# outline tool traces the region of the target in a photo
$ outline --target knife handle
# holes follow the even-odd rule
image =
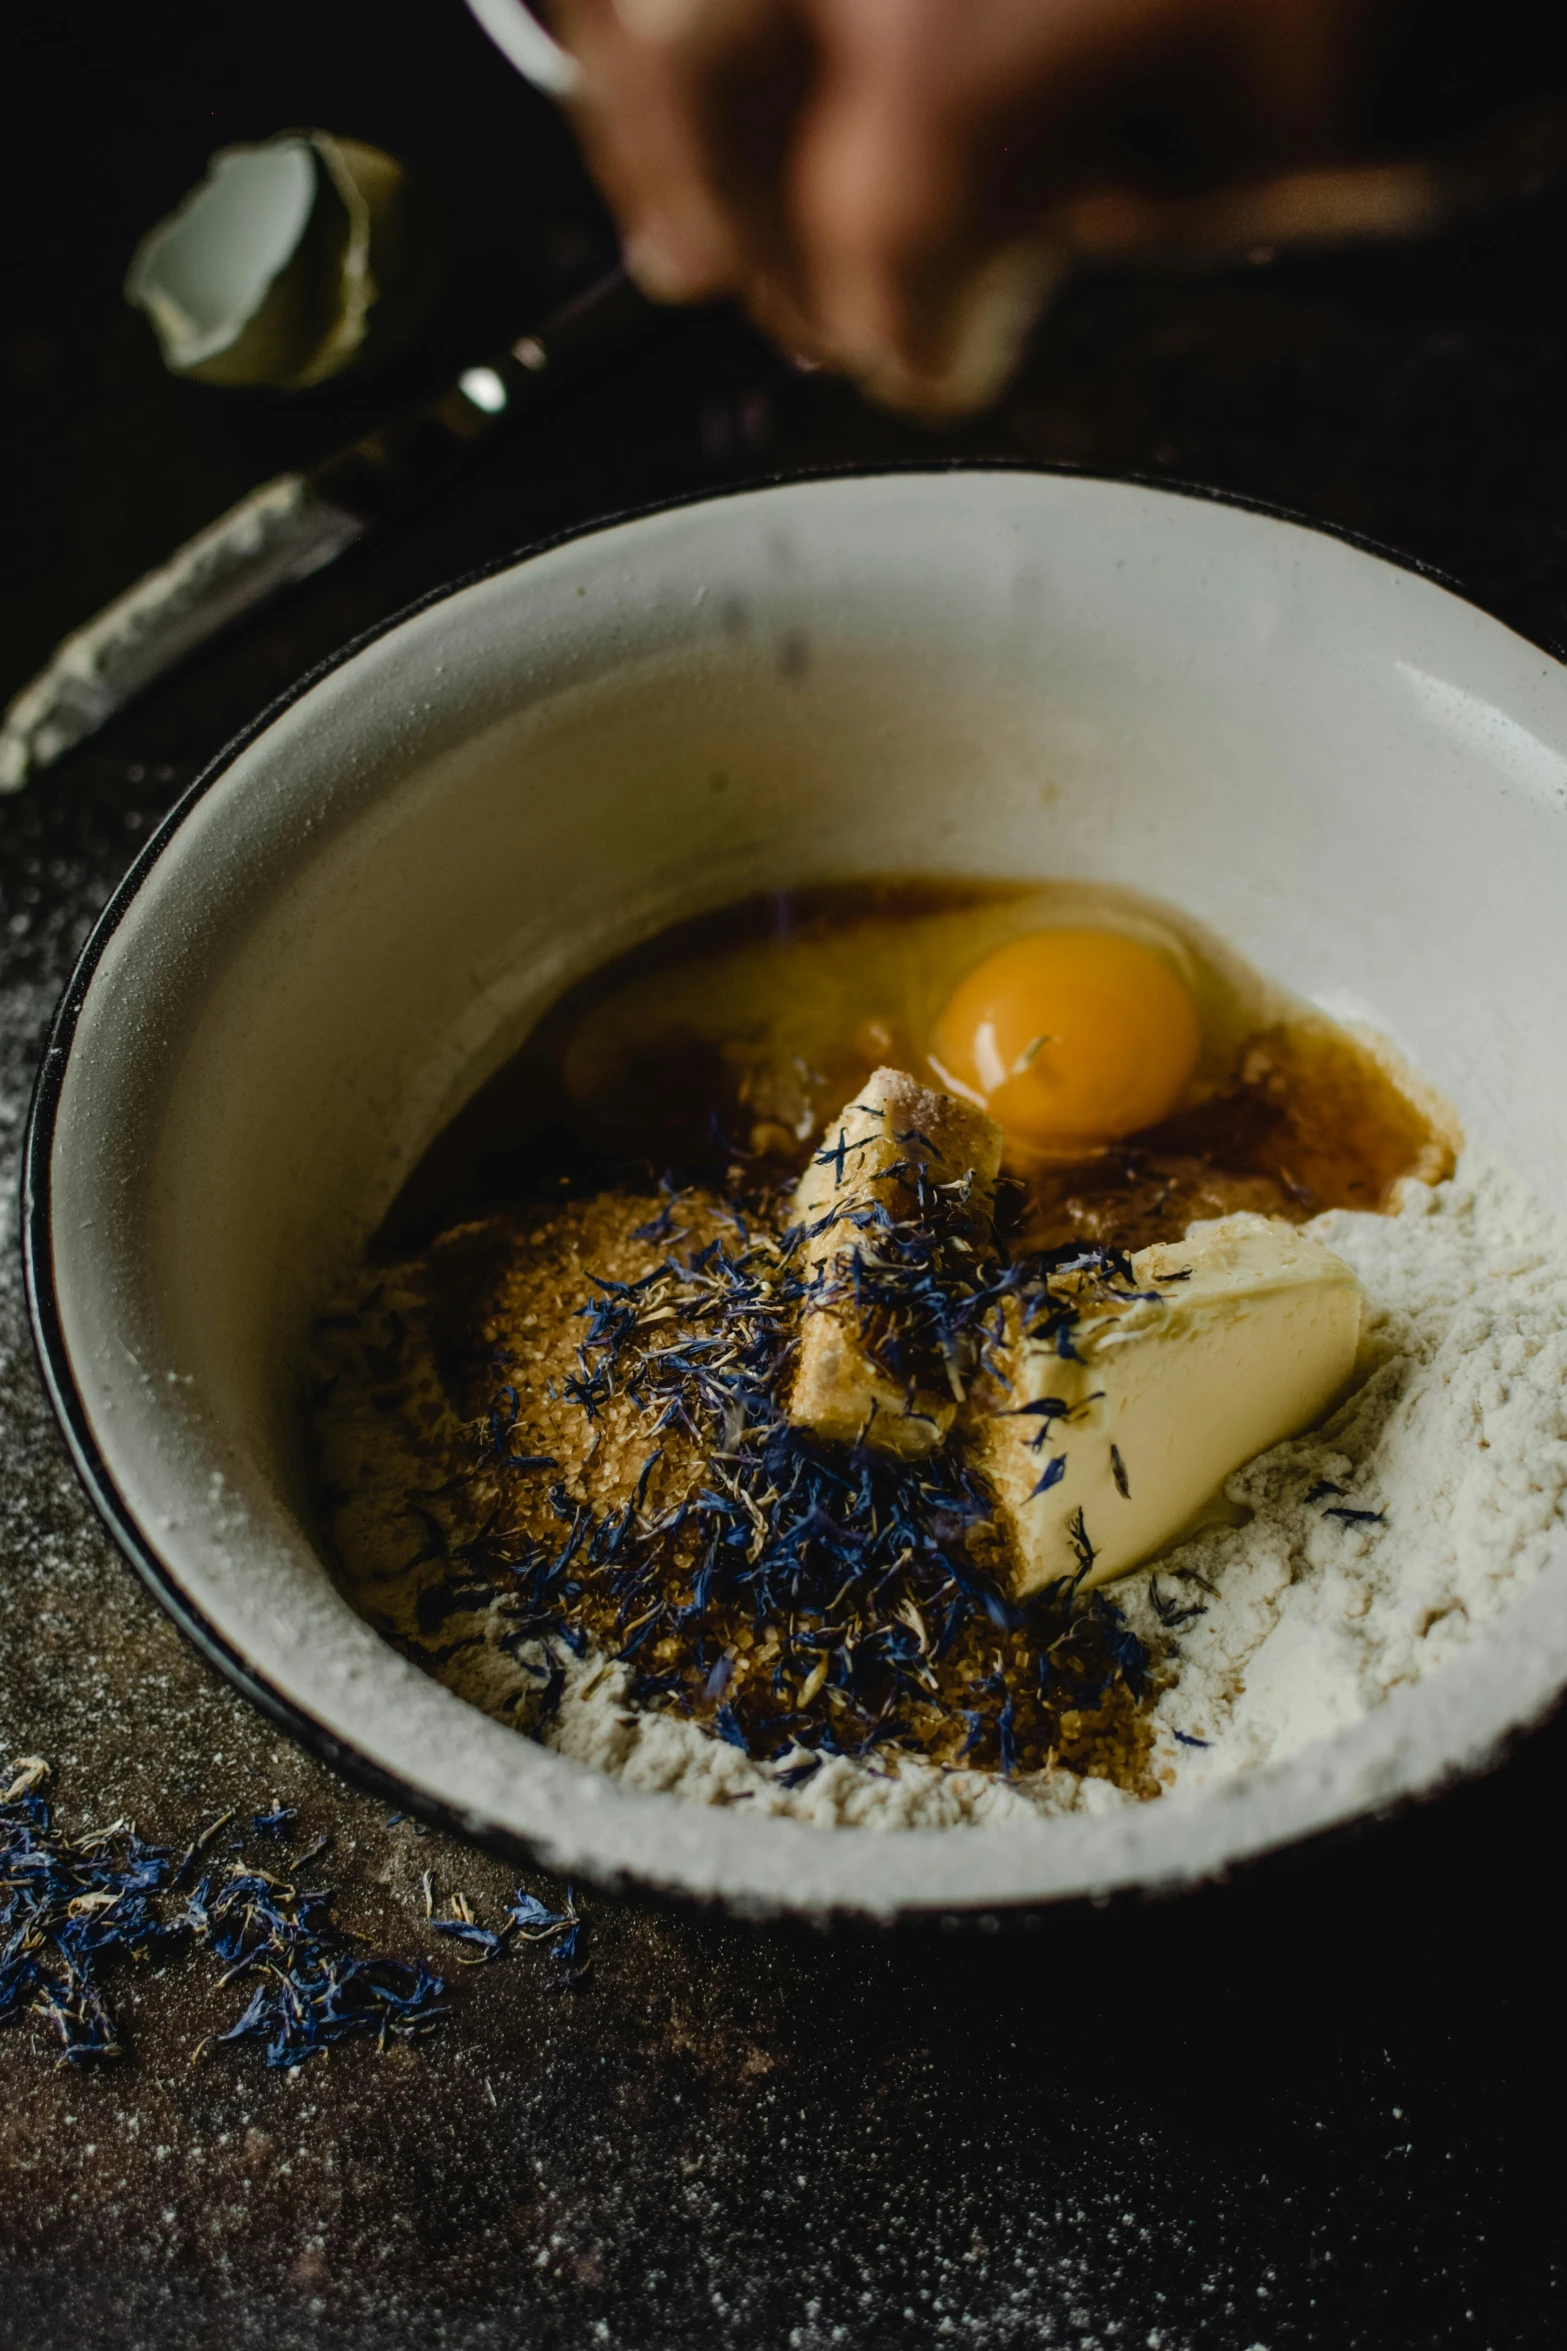
[[[0,727],[0,791],[15,791],[33,770],[50,765],[169,669],[254,607],[336,558],[366,527],[359,517],[330,503],[304,475],[293,473],[278,477],[247,496],[60,644],[46,668],[12,702]]]
[[[619,266],[556,310],[544,323],[462,374],[433,404],[386,424],[311,469],[310,479],[320,496],[368,524],[393,521],[440,487],[480,442],[503,439],[508,428],[549,405],[622,354],[672,327],[675,315],[652,304]]]

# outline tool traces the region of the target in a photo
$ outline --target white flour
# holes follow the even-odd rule
[[[1275,1448],[1230,1478],[1226,1496],[1255,1514],[1244,1527],[1211,1529],[1110,1589],[1136,1631],[1176,1677],[1157,1702],[1154,1766],[1165,1789],[1179,1791],[1298,1751],[1370,1710],[1393,1688],[1438,1668],[1541,1567],[1562,1526],[1567,1485],[1567,1237],[1517,1183],[1466,1156],[1453,1183],[1409,1187],[1398,1217],[1331,1211],[1307,1227],[1355,1268],[1370,1300],[1359,1385],[1321,1431]],[[624,1667],[589,1659],[573,1671],[547,1740],[560,1750],[639,1785],[710,1803],[743,1802],[821,1824],[905,1828],[1116,1806],[1137,1800],[1107,1782],[1056,1771],[1017,1781],[903,1761],[895,1777],[837,1758],[793,1789],[692,1722],[627,1706]],[[1169,1631],[1155,1601],[1170,1611],[1201,1603],[1205,1612]],[[1385,1512],[1375,1524],[1329,1516],[1338,1508]]]

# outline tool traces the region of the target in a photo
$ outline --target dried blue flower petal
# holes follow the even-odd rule
[[[268,2067],[291,2069],[349,2036],[372,2034],[383,2048],[389,2038],[419,2038],[447,2015],[443,1980],[418,1965],[386,1956],[360,1956],[330,1920],[331,1893],[302,1890],[240,1865],[216,1891],[209,1876],[192,1894],[183,1922],[223,1965],[225,1983],[253,1974],[261,1978],[242,2016],[218,2040],[265,2038]]]
[[[125,2048],[102,1982],[105,1970],[118,1960],[143,1958],[170,1940],[152,1900],[169,1883],[173,1858],[165,1849],[145,1844],[125,1822],[74,1839],[56,1826],[50,1805],[34,1791],[0,1801],[0,2025],[34,2014],[46,2023],[61,2045],[62,2061],[75,2065],[120,2057]],[[43,1779],[12,1765],[3,1784],[35,1788]]]
[[[548,1933],[568,1922],[566,1914],[550,1910],[542,1900],[518,1887],[509,1908],[509,1915],[526,1937]]]
[[[431,1919],[432,1931],[467,1944],[480,1954],[480,1960],[468,1964],[478,1964],[498,1956],[506,1946],[504,1935],[472,1921],[458,1918]]]
[[[1116,1666],[1136,1696],[1140,1693],[1150,1659],[1148,1650],[1131,1629],[1120,1609],[1100,1591],[1091,1596],[1092,1611],[1104,1637],[1106,1647]]]
[[[189,1893],[182,1911],[166,1917],[157,1905],[233,1815],[225,1812],[205,1830],[176,1869],[168,1850],[146,1844],[124,1824],[73,1839],[57,1828],[47,1803],[31,1794],[0,1804],[0,2024],[32,2012],[50,2024],[69,2063],[117,2057],[124,2049],[100,1977],[110,1961],[168,1952],[183,1940],[210,1951],[223,1970],[223,1982],[259,1976],[241,2016],[221,2040],[266,2036],[268,2064],[288,2067],[352,2033],[413,2037],[444,2017],[441,1980],[395,1959],[360,1956],[329,1920],[330,1894],[289,1885],[265,1872],[235,1864],[220,1884],[209,1871]],[[278,1834],[293,1814],[276,1805],[253,1819],[262,1833]]]
[[[1148,1589],[1149,1600],[1161,1625],[1167,1629],[1177,1629],[1205,1614],[1206,1610],[1202,1602],[1184,1602],[1162,1591],[1156,1576],[1151,1576]]]
[[[1051,1457],[1043,1472],[1027,1499],[1032,1500],[1048,1491],[1066,1475],[1067,1459],[1065,1453]]]

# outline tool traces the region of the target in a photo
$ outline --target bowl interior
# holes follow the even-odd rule
[[[1458,599],[1413,574],[1278,519],[1134,486],[995,470],[807,483],[688,506],[590,534],[461,589],[383,634],[303,694],[221,767],[114,910],[73,1025],[47,1150],[57,1381],[140,1543],[183,1604],[303,1728],[406,1783],[412,1800],[585,1873],[717,1896],[741,1907],[953,1908],[1194,1876],[1472,1765],[1567,1681],[1567,1602],[1559,1563],[1459,1663],[1298,1762],[1176,1802],[1019,1828],[882,1835],[711,1813],[613,1786],[477,1715],[394,1654],[345,1607],[321,1559],[299,1445],[299,1366],[309,1318],[429,1141],[567,981],[669,921],[757,889],[882,872],[1093,878],[1158,895],[1209,926],[1264,972],[1334,1012],[1373,1020],[1551,1206],[1567,1211],[1567,672]]]

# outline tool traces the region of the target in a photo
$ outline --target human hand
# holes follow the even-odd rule
[[[1437,209],[1435,175],[1421,163],[1367,164],[1353,153],[1358,97],[1406,0],[557,0],[553,19],[582,67],[580,117],[591,159],[625,229],[628,264],[650,292],[673,301],[736,295],[785,347],[846,371],[888,403],[937,413],[979,406],[1004,384],[1038,308],[1079,264],[1208,260],[1264,246],[1412,229]]]

